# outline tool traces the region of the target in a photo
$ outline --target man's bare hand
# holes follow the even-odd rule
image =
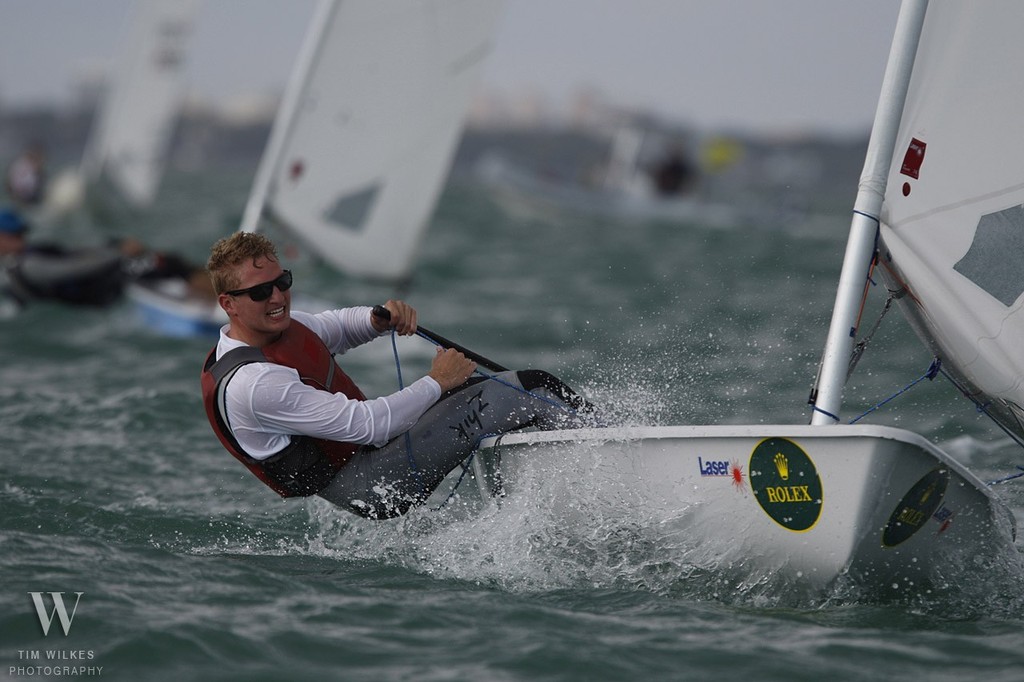
[[[477,363],[468,359],[460,352],[454,349],[443,349],[439,347],[433,360],[431,370],[428,374],[437,381],[443,393],[463,384],[473,373],[477,367]]]

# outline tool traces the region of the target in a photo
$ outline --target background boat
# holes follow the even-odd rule
[[[496,2],[422,2],[397,8],[373,2],[341,2],[326,0],[319,5],[289,81],[247,202],[240,229],[250,231],[278,228],[312,255],[349,277],[376,279],[399,285],[410,279],[418,250],[449,168],[500,5]],[[176,333],[208,333],[227,321],[215,303],[163,287],[135,283],[127,291],[154,327]],[[314,311],[331,306],[325,303],[307,302],[305,309]]]
[[[136,215],[153,204],[167,165],[171,141],[186,93],[185,69],[189,42],[200,5],[199,0],[148,0],[136,3],[126,29],[116,66],[106,79],[104,95],[93,123],[88,142],[78,167],[62,169],[51,181],[41,219],[51,220],[83,208],[94,212],[99,220],[105,222],[124,220],[119,214]]]
[[[668,130],[639,116],[636,121],[624,116],[625,122],[612,125],[612,130],[606,133],[608,151],[602,162],[589,167],[550,172],[521,166],[495,149],[487,153],[476,164],[475,175],[507,209],[521,215],[540,214],[573,214],[586,217],[603,217],[628,223],[654,220],[724,227],[733,226],[746,220],[739,206],[709,194],[707,185],[712,174],[724,172],[741,153],[737,145],[730,145],[721,140],[702,140],[691,132]]]
[[[323,2],[317,11],[280,108],[243,217],[241,230],[257,230],[265,217],[297,237],[316,256],[347,275],[396,282],[407,281],[439,192],[445,181],[479,72],[489,50],[500,2],[420,2],[395,8],[374,2]]]

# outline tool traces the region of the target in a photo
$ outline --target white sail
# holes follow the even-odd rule
[[[92,132],[82,165],[83,176],[92,183],[103,176],[131,204],[142,207],[151,204],[155,197],[164,172],[169,145],[185,91],[183,76],[186,44],[192,33],[193,20],[198,6],[197,0],[145,0],[136,6],[135,15]]]
[[[416,252],[446,176],[481,65],[487,54],[500,3],[490,0],[421,0],[399,3],[355,0],[322,3],[281,107],[240,229],[255,231],[260,215],[268,216],[301,238],[317,255],[336,268],[355,277],[402,281],[410,275]]]
[[[951,373],[1009,429],[1024,438],[1024,309],[1024,137],[1021,133],[1024,98],[1024,3],[1005,0],[980,3],[931,3],[927,11],[889,173],[882,212],[883,266],[890,271],[890,285],[908,291],[900,301],[917,329]]]

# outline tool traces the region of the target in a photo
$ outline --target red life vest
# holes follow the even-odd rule
[[[234,349],[216,361],[216,347],[212,350],[205,361],[201,377],[203,398],[207,416],[215,433],[225,448],[245,465],[262,481],[283,497],[313,495],[322,490],[359,447],[355,444],[297,435],[291,436],[291,443],[283,450],[266,459],[259,460],[246,453],[232,433],[226,419],[224,396],[227,384],[240,366],[253,362],[271,362],[296,369],[302,382],[310,386],[333,393],[342,393],[351,399],[366,400],[365,395],[337,365],[331,352],[320,338],[305,325],[293,320],[278,340],[260,349],[248,346]]]

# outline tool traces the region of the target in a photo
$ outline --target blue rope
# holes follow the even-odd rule
[[[429,493],[423,480],[422,475],[414,456],[411,440],[410,431],[406,430],[404,434],[404,438],[408,460],[411,468],[419,484],[421,494],[425,499]],[[398,378],[399,390],[404,390],[404,380],[403,380],[397,345],[397,333],[392,329],[391,337],[393,352],[395,358]]]
[[[880,225],[880,219],[876,216],[869,214],[859,210],[853,210],[854,215],[860,215],[867,218],[878,225]]]
[[[1023,447],[1024,445],[1019,436],[1014,433],[1007,427],[990,413],[988,409],[988,404],[983,403],[978,400],[968,391],[953,377],[943,370],[940,373],[945,377],[966,397],[974,403],[977,412],[986,416],[994,423],[1012,440]],[[1002,478],[989,482],[989,485],[994,485],[1018,478],[1024,476],[1024,473],[1017,473],[1008,475]],[[1015,467],[1019,470],[1024,471],[1024,467],[1019,466]]]
[[[848,423],[853,424],[905,392],[925,379],[932,380],[940,374],[950,381],[960,392],[974,403],[978,413],[985,414],[1013,440],[1020,442],[1013,434],[989,413],[987,405],[980,402],[961,387],[956,380],[945,371],[939,358],[935,358],[926,373],[887,399],[879,403],[863,414]],[[990,486],[1024,477],[1024,466],[1016,466],[1019,472],[988,482]]]
[[[812,411],[818,412],[827,416],[837,422],[841,419],[837,416],[821,408],[816,405],[812,405]]]
[[[1020,471],[1020,473],[1012,474],[1006,476],[1002,478],[995,480],[989,482],[988,485],[995,485],[1019,478],[1024,477],[1024,467],[1019,465],[1015,468]]]
[[[888,398],[880,402],[859,416],[849,421],[848,424],[854,424],[912,388],[925,379],[933,380],[941,369],[941,361],[937,358],[935,358],[926,372],[921,376]]]

